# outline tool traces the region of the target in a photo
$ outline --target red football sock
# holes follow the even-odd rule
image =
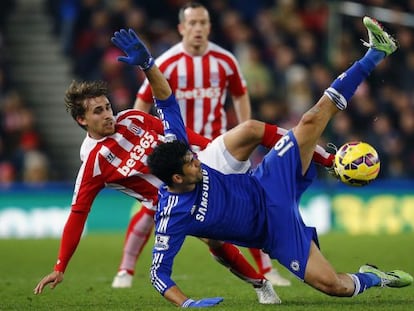
[[[278,126],[266,123],[265,124],[265,128],[261,144],[262,145],[267,148],[273,148],[273,147],[280,138],[288,132],[286,129],[278,127]]]
[[[141,208],[131,219],[128,227],[124,244],[123,254],[119,270],[126,270],[129,274],[134,275],[135,265],[137,260],[148,240],[153,228],[154,224],[153,217],[155,212],[144,207]]]
[[[249,248],[249,250],[253,258],[256,263],[260,273],[264,275],[266,273],[272,270],[272,264],[269,256],[261,251],[260,249],[253,248]]]
[[[218,262],[229,268],[232,273],[243,280],[255,286],[261,286],[264,278],[262,274],[257,272],[251,265],[237,247],[229,243],[224,243],[221,247],[214,249],[210,248],[210,251]]]

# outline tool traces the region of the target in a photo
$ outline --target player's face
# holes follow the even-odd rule
[[[78,122],[86,127],[89,135],[93,138],[98,139],[114,134],[115,130],[115,121],[112,109],[109,101],[106,96],[102,96],[98,97],[92,98],[86,100],[85,105],[86,109],[84,117],[78,118]]]
[[[208,37],[210,33],[211,26],[208,11],[203,8],[187,8],[184,12],[184,21],[179,24],[178,27],[179,31],[183,38],[183,43],[185,47],[191,54],[196,55],[202,55],[205,51],[207,47],[208,43]]]
[[[194,184],[199,182],[202,180],[201,163],[192,152],[189,151],[184,158],[183,173],[182,178],[184,183],[188,185]]]

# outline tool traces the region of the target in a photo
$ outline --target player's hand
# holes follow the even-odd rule
[[[181,305],[181,307],[186,308],[198,308],[215,306],[216,305],[223,301],[223,298],[221,297],[215,297],[213,298],[206,298],[198,300],[188,299]]]
[[[42,293],[43,289],[47,284],[51,283],[50,286],[51,289],[54,289],[57,285],[63,281],[64,276],[63,272],[53,271],[53,272],[45,276],[37,285],[33,290],[34,294],[38,294]]]
[[[119,61],[127,63],[131,65],[138,65],[141,69],[145,71],[151,68],[154,63],[154,59],[149,52],[145,45],[140,39],[134,31],[135,30],[129,29],[130,30],[121,29],[120,31],[115,32],[113,37],[111,39],[112,43],[124,52],[128,56],[121,56],[117,58]]]

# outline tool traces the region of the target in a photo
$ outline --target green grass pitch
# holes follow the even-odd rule
[[[123,234],[95,234],[83,238],[66,272],[64,282],[53,290],[46,288],[43,294],[37,296],[33,295],[32,290],[43,275],[51,272],[58,249],[59,240],[53,239],[27,240],[12,239],[0,241],[0,310],[173,310],[177,309],[160,296],[152,287],[149,281],[149,268],[151,260],[151,248],[148,244],[138,262],[133,288],[113,290],[110,286],[120,260]],[[173,277],[186,294],[195,299],[199,298],[221,296],[224,300],[215,310],[307,310],[338,310],[342,311],[355,310],[371,311],[386,310],[414,310],[414,285],[401,289],[383,288],[374,288],[357,297],[351,298],[340,298],[330,297],[318,292],[294,278],[287,270],[275,263],[279,270],[293,282],[292,287],[276,288],[283,304],[267,306],[258,304],[252,287],[242,282],[213,260],[204,245],[194,238],[188,238],[176,261]],[[355,272],[362,263],[373,263],[384,269],[402,269],[414,275],[414,234],[407,234],[383,236],[351,236],[340,234],[329,234],[320,237],[322,251],[338,271],[347,272]]]

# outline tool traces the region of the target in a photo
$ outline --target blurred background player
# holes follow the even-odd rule
[[[250,100],[245,81],[241,72],[239,64],[233,54],[208,40],[211,28],[209,13],[206,7],[196,2],[190,2],[179,9],[179,19],[178,30],[183,40],[172,47],[157,58],[156,63],[168,81],[179,103],[183,119],[187,127],[204,136],[213,139],[226,132],[228,127],[225,106],[227,92],[230,92],[234,109],[239,123],[251,118]],[[149,217],[142,210],[134,215],[129,224],[125,241],[123,255],[117,274],[113,280],[112,287],[117,288],[131,287],[136,262],[145,243],[139,227],[142,218]],[[282,286],[288,286],[292,283],[280,275],[273,266],[269,256],[260,250],[251,248],[249,250],[259,270],[273,285]],[[135,108],[147,112],[151,110],[153,103],[151,88],[147,79],[138,91]],[[219,255],[212,247],[211,252],[216,259]]]

